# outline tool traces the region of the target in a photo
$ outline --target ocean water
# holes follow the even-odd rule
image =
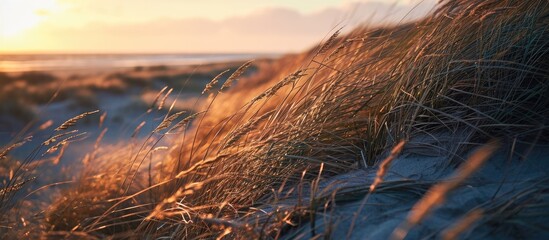
[[[55,70],[68,70],[98,68],[125,68],[141,66],[143,67],[156,66],[190,65],[195,64],[221,62],[243,60],[266,57],[275,57],[277,54],[0,54],[0,72],[46,71]]]

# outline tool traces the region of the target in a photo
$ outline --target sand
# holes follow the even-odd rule
[[[358,169],[345,174],[341,174],[321,181],[315,198],[330,197],[334,191],[338,193],[335,203],[317,213],[313,224],[309,221],[300,225],[284,235],[284,239],[309,239],[315,234],[330,232],[331,239],[388,239],[396,228],[405,221],[412,207],[433,184],[451,178],[455,168],[455,162],[464,161],[471,152],[453,155],[455,140],[465,140],[463,136],[458,136],[454,133],[441,133],[436,137],[419,136],[411,140],[398,158],[393,161],[390,169],[376,192],[366,199],[365,196],[376,175],[377,168]],[[488,217],[488,222],[477,222],[459,236],[467,239],[539,239],[541,231],[531,231],[546,225],[546,219],[536,216],[536,212],[549,200],[549,195],[539,193],[547,190],[549,146],[532,146],[518,144],[514,146],[517,153],[509,156],[510,146],[503,146],[492,156],[488,162],[463,184],[449,195],[444,204],[438,208],[419,225],[412,228],[408,234],[407,239],[440,238],[443,231],[451,226],[467,213],[476,208],[482,208]],[[293,210],[300,200],[306,207],[310,200],[310,185],[303,185],[302,199],[296,194],[291,194],[275,206],[263,206],[256,217],[266,217],[262,213],[270,213],[275,210]],[[506,215],[498,212],[504,208],[516,208],[516,215]],[[354,227],[349,235],[349,230],[354,220]],[[514,236],[508,233],[512,228]],[[418,150],[422,144],[423,150]],[[516,228],[517,224],[522,227]]]

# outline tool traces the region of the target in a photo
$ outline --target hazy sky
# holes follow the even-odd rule
[[[410,0],[397,1],[347,0],[0,0],[0,52],[283,52],[300,51],[319,41],[335,27],[343,26],[345,30],[350,30],[359,23],[394,23],[404,19],[416,18],[425,14],[433,7],[435,0],[414,1]]]

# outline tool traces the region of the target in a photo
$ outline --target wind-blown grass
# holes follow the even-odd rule
[[[409,180],[383,182],[380,178],[372,191],[369,184],[361,188],[321,187],[321,180],[358,170],[367,170],[386,157],[384,153],[398,143],[420,135],[438,136],[442,132],[457,140],[450,149],[437,149],[435,144],[425,143],[423,150],[408,144],[405,148],[429,152],[446,151],[445,156],[452,156],[442,168],[456,168],[463,162],[460,156],[493,138],[498,138],[506,146],[516,143],[533,145],[547,143],[549,116],[548,54],[549,50],[549,2],[540,0],[532,1],[461,0],[457,1],[442,1],[430,16],[420,21],[397,26],[371,29],[364,27],[342,36],[337,32],[324,43],[302,54],[284,57],[252,77],[230,86],[251,63],[246,63],[233,73],[218,91],[213,91],[213,83],[222,80],[217,77],[202,92],[211,94],[200,102],[203,113],[194,116],[196,124],[180,126],[177,132],[154,132],[138,145],[131,143],[116,150],[98,153],[95,166],[88,169],[47,208],[44,235],[86,236],[92,238],[168,237],[173,238],[280,238],[305,222],[312,224],[338,202],[359,200],[368,194],[406,192],[423,197],[434,183]],[[507,210],[503,199],[500,204],[484,211],[491,222],[501,221]],[[156,144],[167,134],[179,134],[167,154]],[[170,124],[161,125],[163,130],[184,113],[176,113],[165,118]],[[313,225],[309,235],[330,235],[330,225],[320,234]],[[534,184],[530,194],[546,191]]]

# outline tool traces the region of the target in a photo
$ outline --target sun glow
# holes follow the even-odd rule
[[[48,14],[57,9],[57,5],[55,0],[0,0],[0,37],[12,37],[22,33],[27,30],[35,26],[43,20]]]

